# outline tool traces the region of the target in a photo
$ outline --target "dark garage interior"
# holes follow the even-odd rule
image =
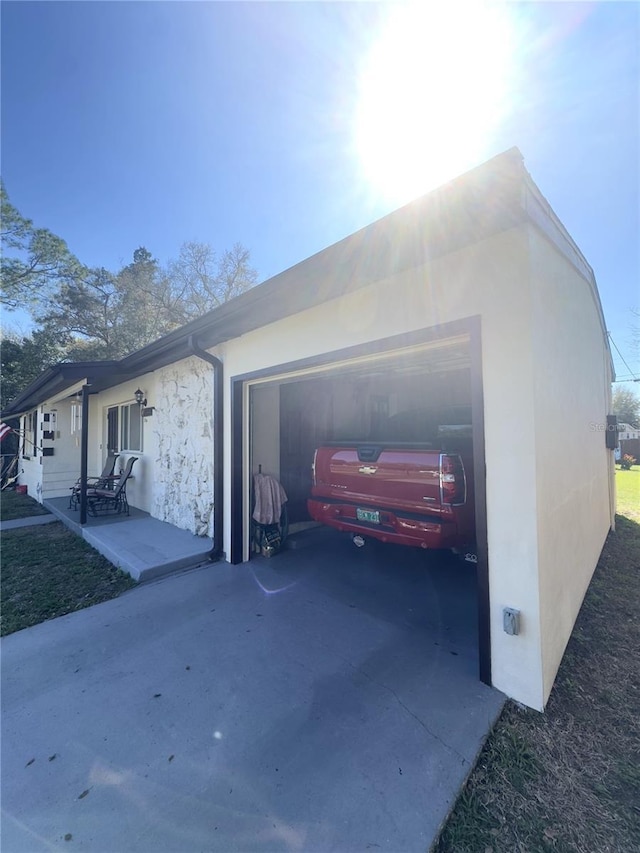
[[[280,552],[268,560],[258,555],[250,555],[256,569],[265,562],[270,562],[270,575],[281,579],[283,589],[292,583],[319,590],[359,610],[413,632],[428,657],[433,651],[440,667],[444,659],[440,653],[463,658],[470,671],[478,674],[478,605],[476,565],[449,551],[429,551],[370,540],[360,550],[353,545],[350,535],[312,522],[306,507],[311,488],[314,449],[326,442],[374,440],[383,437],[390,424],[410,425],[409,436],[419,438],[422,429],[437,430],[439,425],[472,426],[471,358],[469,340],[461,338],[378,357],[327,365],[310,371],[267,377],[249,388],[250,473],[264,472],[281,481],[287,495],[289,535]]]
[[[344,364],[305,376],[292,376],[264,382],[251,388],[250,465],[253,474],[260,470],[279,479],[287,493],[289,525],[295,526],[310,521],[306,506],[311,488],[311,473],[314,450],[324,442],[347,441],[365,441],[386,437],[385,423],[404,423],[403,434],[392,436],[397,440],[429,440],[429,436],[420,434],[422,423],[437,427],[438,423],[471,425],[470,363],[468,341],[456,342],[356,364]]]

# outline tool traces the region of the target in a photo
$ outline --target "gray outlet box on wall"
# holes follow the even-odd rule
[[[504,607],[503,610],[503,628],[506,633],[512,635],[518,635],[520,632],[520,611],[516,609]]]

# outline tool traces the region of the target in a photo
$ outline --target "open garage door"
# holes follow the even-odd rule
[[[259,471],[279,479],[287,495],[289,533],[294,536],[315,525],[306,504],[312,489],[312,467],[316,448],[330,442],[371,442],[383,435],[392,423],[397,430],[412,429],[419,439],[421,424],[428,424],[431,434],[439,429],[465,429],[475,457],[471,465],[477,478],[480,471],[480,495],[472,498],[480,514],[478,542],[480,667],[482,680],[490,683],[488,627],[488,587],[486,573],[486,519],[484,509],[484,448],[479,344],[472,332],[393,348],[365,355],[340,353],[319,363],[287,365],[250,377],[238,377],[234,382],[234,470],[242,470],[241,478],[235,478],[232,539],[236,546],[231,560],[237,562],[250,558],[250,547],[253,475]],[[408,556],[403,546],[394,546],[397,550],[396,561]],[[410,433],[398,433],[400,440]]]
[[[326,442],[353,441],[374,441],[384,436],[388,424],[399,440],[425,442],[428,436],[419,434],[422,427],[432,433],[440,427],[454,425],[471,430],[472,424],[469,343],[463,339],[429,348],[397,354],[393,357],[331,367],[323,371],[273,378],[250,386],[250,449],[252,474],[260,470],[279,479],[288,495],[289,524],[294,525],[310,521],[307,500],[311,492],[311,473],[315,449]]]

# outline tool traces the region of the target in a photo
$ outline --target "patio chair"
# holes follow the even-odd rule
[[[113,474],[115,467],[116,460],[120,454],[116,454],[108,453],[102,473],[97,477],[91,477],[87,478],[87,486],[94,489],[101,488],[107,488],[113,485],[114,480],[117,479]],[[71,488],[71,493],[69,507],[76,510],[80,502],[81,488],[81,480],[79,477],[76,482]]]
[[[129,514],[129,507],[126,494],[126,485],[131,473],[134,464],[139,457],[130,457],[113,489],[103,488],[93,488],[87,490],[87,506],[90,514],[96,516],[100,513],[107,513],[112,512],[117,514],[124,513]]]

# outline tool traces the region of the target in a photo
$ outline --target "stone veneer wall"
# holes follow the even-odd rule
[[[197,535],[213,537],[213,368],[198,358],[190,358],[156,371],[155,409],[152,421],[157,452],[154,465],[154,483],[152,501],[152,515]]]

